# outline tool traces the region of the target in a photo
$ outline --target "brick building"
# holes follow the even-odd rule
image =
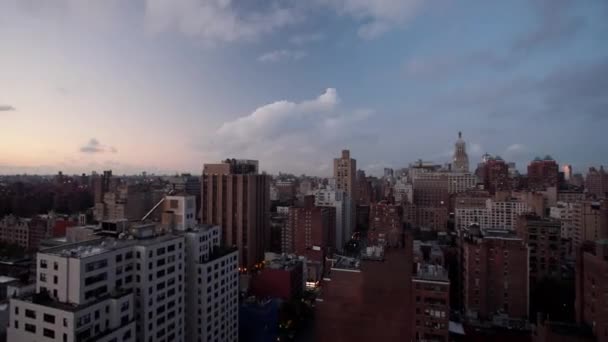
[[[526,243],[512,232],[504,230],[481,230],[478,226],[474,225],[460,231],[460,250],[462,282],[462,301],[466,316],[473,319],[488,320],[500,313],[506,314],[510,319],[526,319],[528,315],[529,297],[528,274],[528,249]]]
[[[279,298],[286,301],[293,299],[301,295],[303,291],[304,282],[303,275],[303,261],[295,258],[282,257],[274,260],[266,261],[264,268],[259,271],[252,277],[250,288],[251,294],[261,298],[269,297],[272,298]]]
[[[378,203],[371,203],[370,208],[368,238],[373,244],[378,243],[382,245],[389,245],[394,246],[398,244],[403,230],[403,224],[402,219],[403,215],[403,211],[401,206],[389,203],[386,201],[382,201]]]
[[[501,157],[497,156],[495,157],[488,157],[485,162],[480,164],[476,173],[479,178],[483,181],[484,187],[487,190],[492,194],[498,191],[504,190],[508,190],[512,187],[509,178],[509,166]]]
[[[544,278],[548,277],[556,279],[560,278],[562,259],[562,250],[561,225],[559,221],[554,219],[542,218],[534,214],[521,215],[518,221],[517,228],[517,235],[528,244],[529,250],[529,264],[530,286],[533,287]]]
[[[608,341],[608,302],[608,241],[604,240],[593,242],[587,242],[582,245],[577,254],[576,277],[576,295],[575,303],[576,319],[578,323],[591,327],[596,337],[598,342],[604,342]]]
[[[527,166],[528,188],[537,190],[545,189],[549,187],[558,187],[559,183],[559,164],[548,155],[543,159],[537,157]]]
[[[294,253],[300,256],[304,256],[308,259],[322,264],[327,255],[331,254],[332,246],[334,246],[335,232],[335,208],[331,207],[318,207],[314,205],[314,196],[310,195],[304,197],[304,203],[303,207],[293,207],[289,208],[288,229],[292,232]]]

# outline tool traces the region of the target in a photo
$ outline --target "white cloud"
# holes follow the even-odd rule
[[[296,50],[282,49],[280,50],[276,50],[265,53],[259,56],[257,59],[260,62],[269,63],[283,61],[297,61],[307,56],[307,52],[300,50]]]
[[[352,148],[369,129],[365,121],[374,113],[369,110],[343,110],[336,88],[328,88],[320,95],[314,99],[297,102],[282,100],[259,107],[250,114],[222,124],[211,136],[209,141],[203,145],[203,150],[208,153],[205,157],[210,161],[227,157],[236,157],[260,159],[262,169],[272,171],[280,170],[294,172],[322,172],[321,167],[338,154],[341,148]]]
[[[304,45],[321,41],[325,39],[325,35],[323,33],[317,32],[316,33],[302,34],[295,35],[289,38],[289,42],[292,44],[297,45]]]
[[[146,0],[146,23],[153,32],[157,32],[175,29],[189,36],[197,37],[207,42],[230,42],[242,40],[253,40],[299,21],[300,16],[294,7],[281,7],[275,4],[257,11],[239,9],[235,2],[228,0]]]
[[[526,147],[522,144],[516,143],[511,145],[506,148],[505,153],[516,153],[520,152],[525,151]]]
[[[361,38],[368,39],[372,39],[393,28],[403,26],[415,15],[419,13],[425,2],[421,0],[317,0],[317,1],[334,9],[340,14],[349,15],[362,22],[362,26],[359,28],[358,33]]]

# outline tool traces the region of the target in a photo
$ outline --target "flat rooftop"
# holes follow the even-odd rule
[[[89,240],[77,243],[48,248],[41,252],[43,254],[47,254],[80,259],[105,253],[111,251],[134,246],[146,246],[180,238],[180,235],[170,233],[159,236],[145,239],[118,239],[106,237],[102,238]]]
[[[416,280],[430,281],[434,281],[449,282],[448,273],[446,269],[440,265],[434,265],[422,263],[423,264],[418,264],[417,270],[413,278]]]
[[[338,255],[336,255],[333,260],[331,268],[333,270],[340,270],[359,271],[360,269],[360,260],[356,258],[349,257]]]

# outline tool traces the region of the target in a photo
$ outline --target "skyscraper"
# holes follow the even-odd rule
[[[201,182],[201,223],[222,226],[222,238],[225,246],[236,246],[239,251],[239,266],[249,268],[264,259],[264,252],[270,245],[269,221],[270,217],[270,177],[266,175],[257,173],[258,167],[257,161],[228,159],[222,163],[214,164],[205,164]]]
[[[466,144],[462,137],[462,132],[458,132],[458,139],[455,144],[455,149],[453,157],[453,171],[460,172],[469,172],[469,163],[468,156],[466,152]]]
[[[336,190],[344,192],[345,196],[344,198],[350,208],[352,208],[350,215],[346,218],[347,220],[345,236],[350,237],[354,229],[356,220],[355,204],[354,199],[357,194],[356,170],[356,160],[351,158],[349,150],[343,150],[342,153],[341,158],[334,158],[334,176],[336,183]]]
[[[568,164],[567,164],[563,166],[564,180],[569,182],[572,177],[573,173],[572,165]]]

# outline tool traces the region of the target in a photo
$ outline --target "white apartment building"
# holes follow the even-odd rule
[[[187,317],[186,332],[187,342],[230,342],[238,340],[238,298],[239,292],[238,275],[238,251],[233,248],[221,247],[221,227],[217,226],[206,225],[185,233],[187,274],[186,279],[187,289],[186,296],[187,300],[186,311]]]
[[[59,341],[63,342],[94,341],[184,342],[185,290],[184,286],[185,270],[184,236],[172,234],[153,237],[154,225],[140,227],[136,239],[123,239],[103,238],[46,249],[37,255],[37,272],[36,295],[10,300],[11,309],[7,334],[9,341]]]
[[[482,229],[496,229],[515,230],[518,218],[521,215],[531,210],[525,202],[515,201],[495,201],[491,199],[487,199],[484,206],[475,207],[473,206],[459,207],[457,203],[455,210],[455,223],[456,229],[463,229],[474,223],[479,224]]]
[[[582,237],[582,228],[583,224],[582,219],[582,215],[583,207],[581,203],[558,202],[556,206],[550,208],[550,217],[561,220],[561,238],[572,239],[576,246],[580,245]]]
[[[341,251],[346,243],[351,237],[353,233],[351,229],[354,225],[351,221],[352,216],[351,211],[353,207],[352,201],[345,192],[331,189],[332,188],[323,188],[315,191],[315,206],[322,207],[334,207],[336,211],[335,238],[335,246],[336,250]]]

